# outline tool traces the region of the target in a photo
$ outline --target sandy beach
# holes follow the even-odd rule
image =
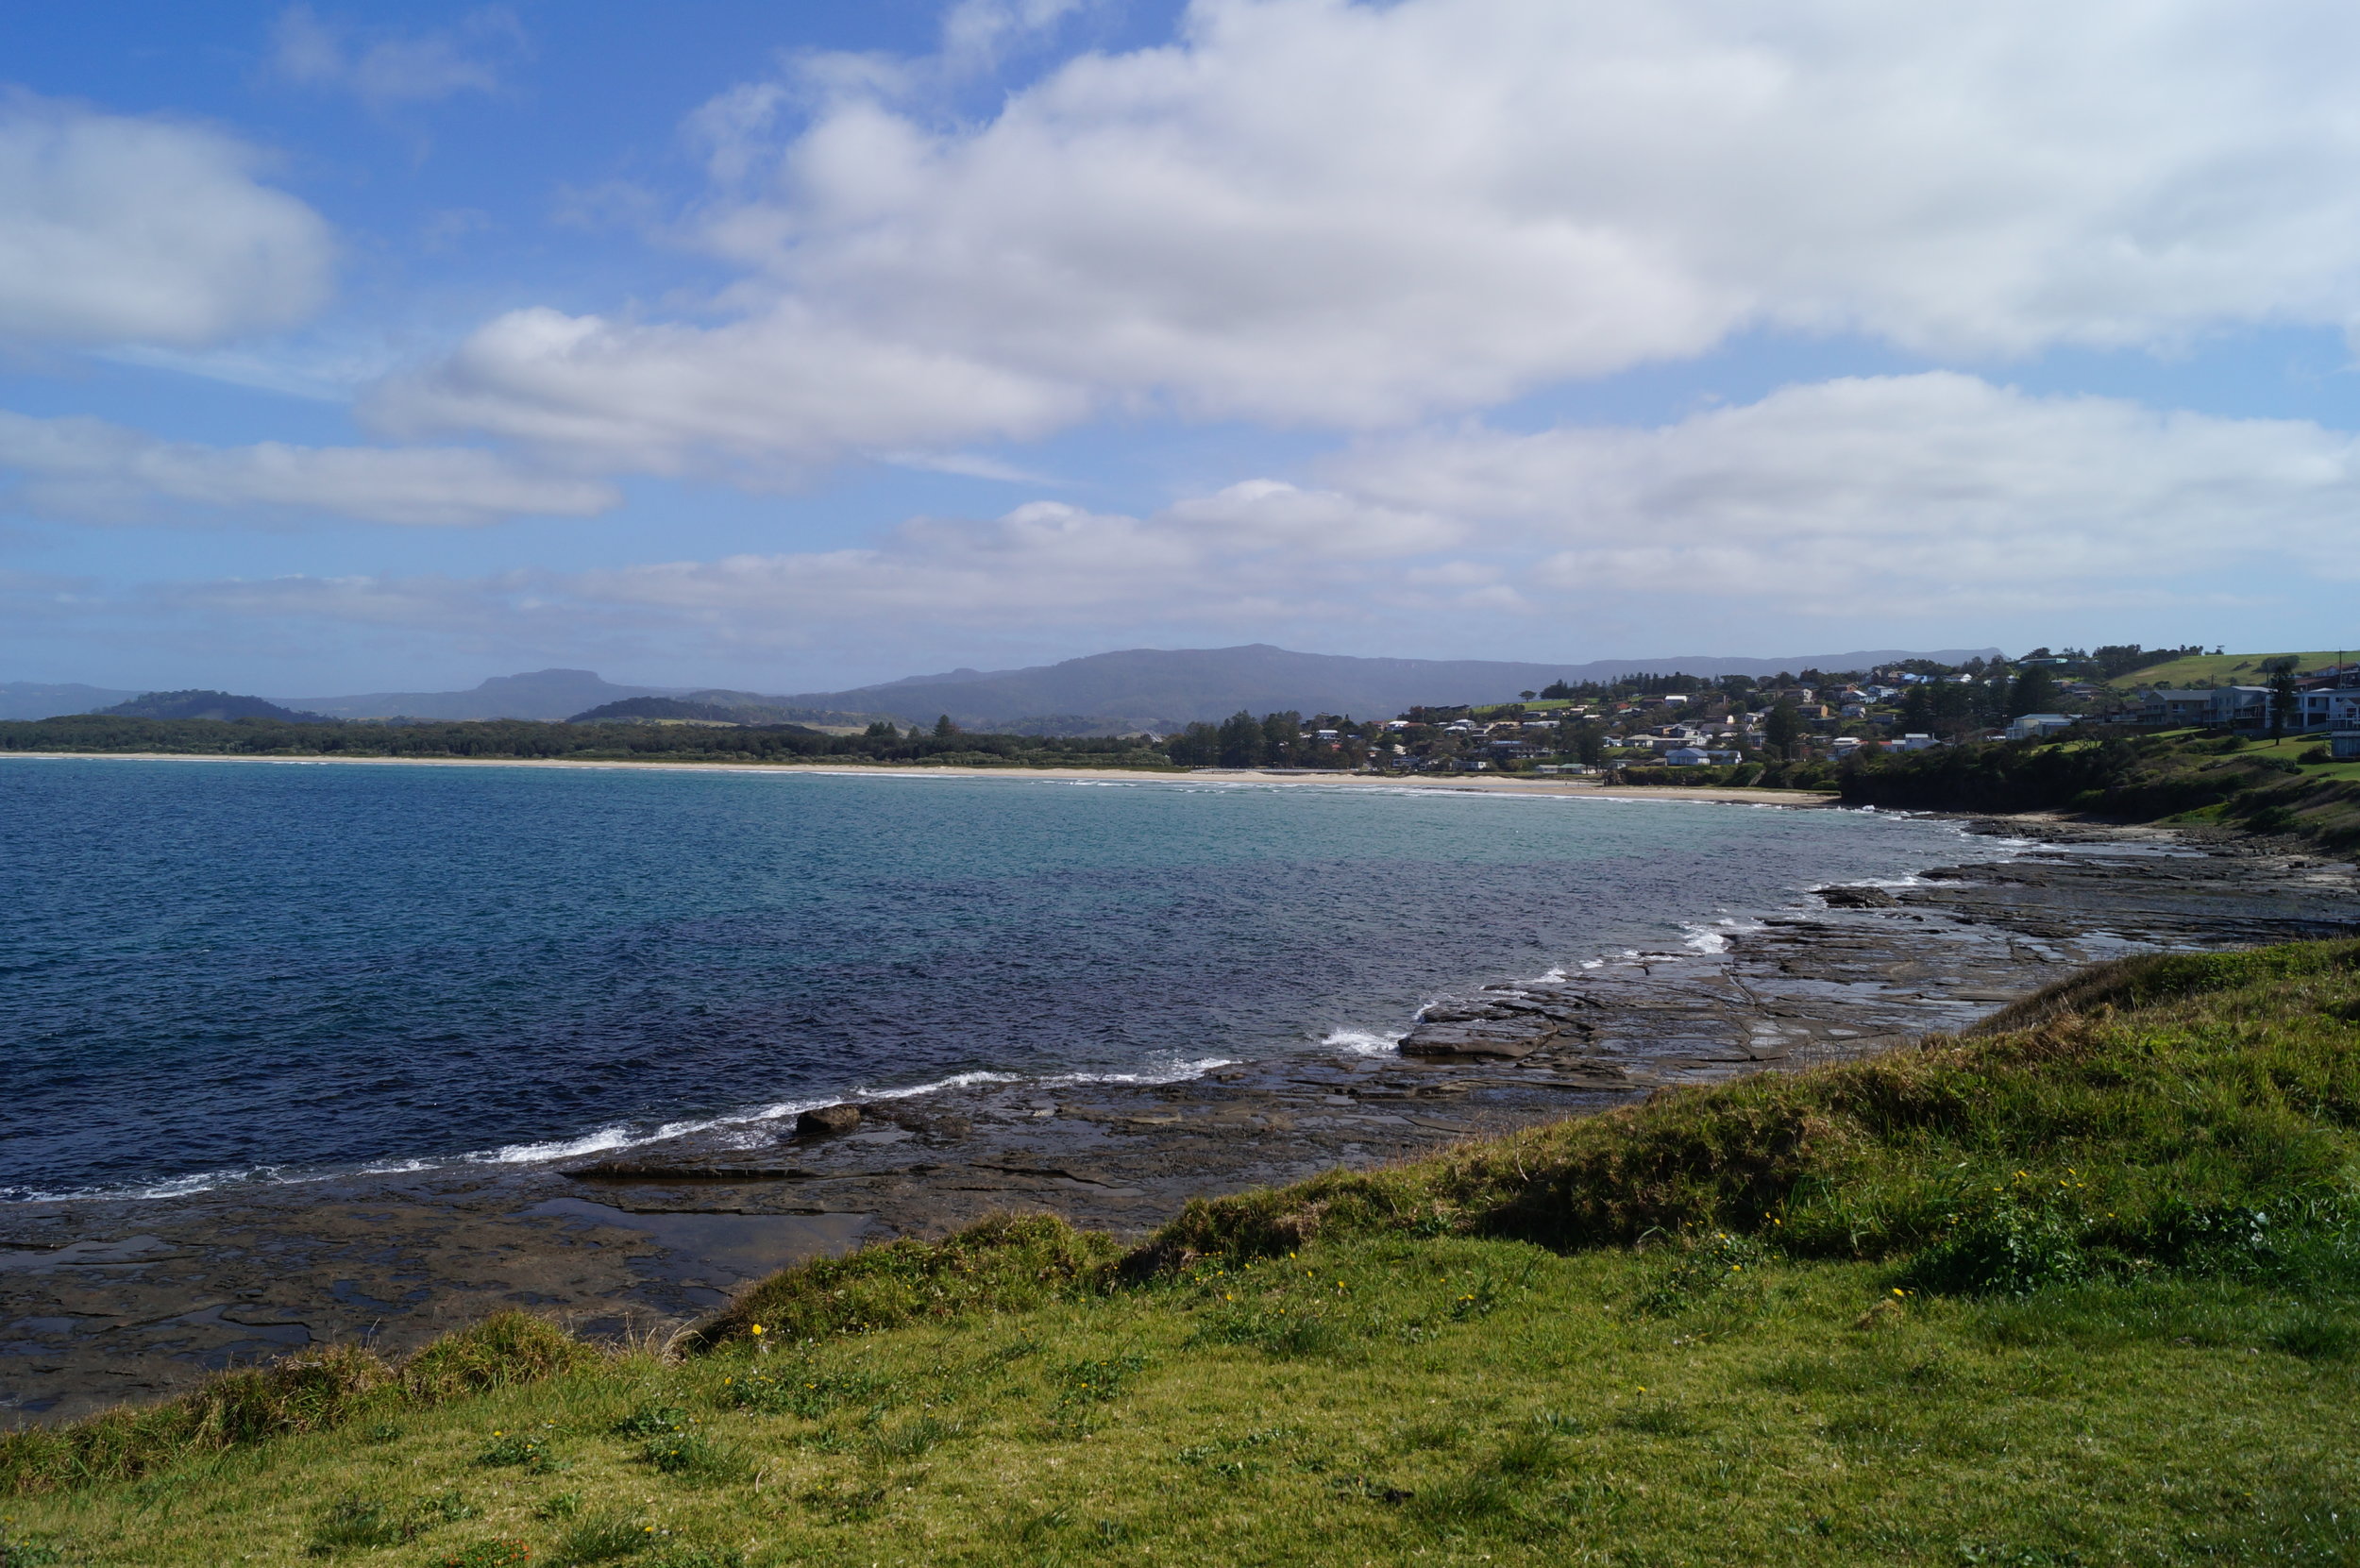
[[[1728,787],[1607,786],[1583,778],[1468,775],[1427,776],[1295,770],[1207,768],[1158,770],[1073,767],[977,767],[824,763],[750,763],[503,758],[293,757],[130,752],[7,752],[0,759],[212,763],[263,763],[285,766],[377,766],[759,773],[784,776],[835,775],[917,779],[947,778],[1109,783],[1210,783],[1250,784],[1305,784],[1515,795],[1571,796],[1605,799],[1696,801],[1730,804],[1824,807],[1837,801],[1833,792]]]

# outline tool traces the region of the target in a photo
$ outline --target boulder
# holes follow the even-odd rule
[[[803,1111],[797,1117],[796,1137],[830,1136],[851,1132],[862,1122],[862,1112],[857,1104],[839,1104]]]
[[[1396,1048],[1404,1055],[1435,1058],[1469,1058],[1519,1059],[1530,1055],[1555,1037],[1556,1030],[1548,1028],[1517,1027],[1511,1024],[1475,1024],[1425,1022],[1411,1030]]]
[[[1886,908],[1897,906],[1899,901],[1886,889],[1870,886],[1832,886],[1815,890],[1825,904],[1831,908]]]

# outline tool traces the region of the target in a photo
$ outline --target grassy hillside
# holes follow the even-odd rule
[[[2207,824],[2301,839],[2340,853],[2360,850],[2360,765],[2332,762],[2320,736],[2256,742],[2190,731],[2100,740],[1969,744],[1913,754],[1859,759],[1834,771],[1834,781],[1847,802],[1922,809],[2005,813],[2058,808],[2125,820]]]
[[[780,1274],[677,1351],[591,1356],[513,1316],[392,1370],[357,1352],[330,1353],[150,1412],[0,1441],[8,1563],[2146,1563],[2355,1560],[2360,1512],[2360,942],[2128,962],[2020,1005],[1992,1033],[1839,1068],[1677,1094],[1391,1169],[1198,1205],[1135,1251],[1039,1218],[997,1222],[940,1244],[900,1243]]]
[[[2122,685],[2141,685],[2183,687],[2201,681],[2213,684],[2267,684],[2259,668],[2265,661],[2292,653],[2301,671],[2327,666],[2337,659],[2337,650],[2287,652],[2229,653],[2184,658],[2142,669],[2116,683]],[[2349,661],[2360,649],[2343,650],[2342,656]]]

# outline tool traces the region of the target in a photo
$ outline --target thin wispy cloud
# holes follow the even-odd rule
[[[0,505],[90,522],[192,521],[274,524],[324,517],[415,527],[467,527],[530,515],[586,516],[612,509],[620,497],[604,481],[536,472],[497,452],[467,447],[314,447],[274,442],[227,447],[160,440],[139,431],[90,418],[36,419],[0,411],[0,467],[14,482],[0,485]]]
[[[272,69],[286,81],[315,90],[347,92],[374,110],[437,101],[464,93],[492,93],[501,88],[501,64],[524,51],[527,36],[514,13],[502,6],[476,11],[453,28],[417,31],[353,24],[339,17],[324,17],[306,5],[296,5],[281,13],[273,29]]]

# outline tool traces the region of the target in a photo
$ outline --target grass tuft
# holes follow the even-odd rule
[[[530,1383],[596,1363],[600,1354],[548,1322],[518,1312],[503,1312],[431,1343],[399,1367],[359,1346],[336,1345],[221,1376],[188,1394],[157,1406],[118,1409],[63,1428],[25,1428],[0,1434],[0,1491],[21,1493],[143,1476],[198,1455],[338,1427],[362,1416],[434,1405],[504,1387]]]

